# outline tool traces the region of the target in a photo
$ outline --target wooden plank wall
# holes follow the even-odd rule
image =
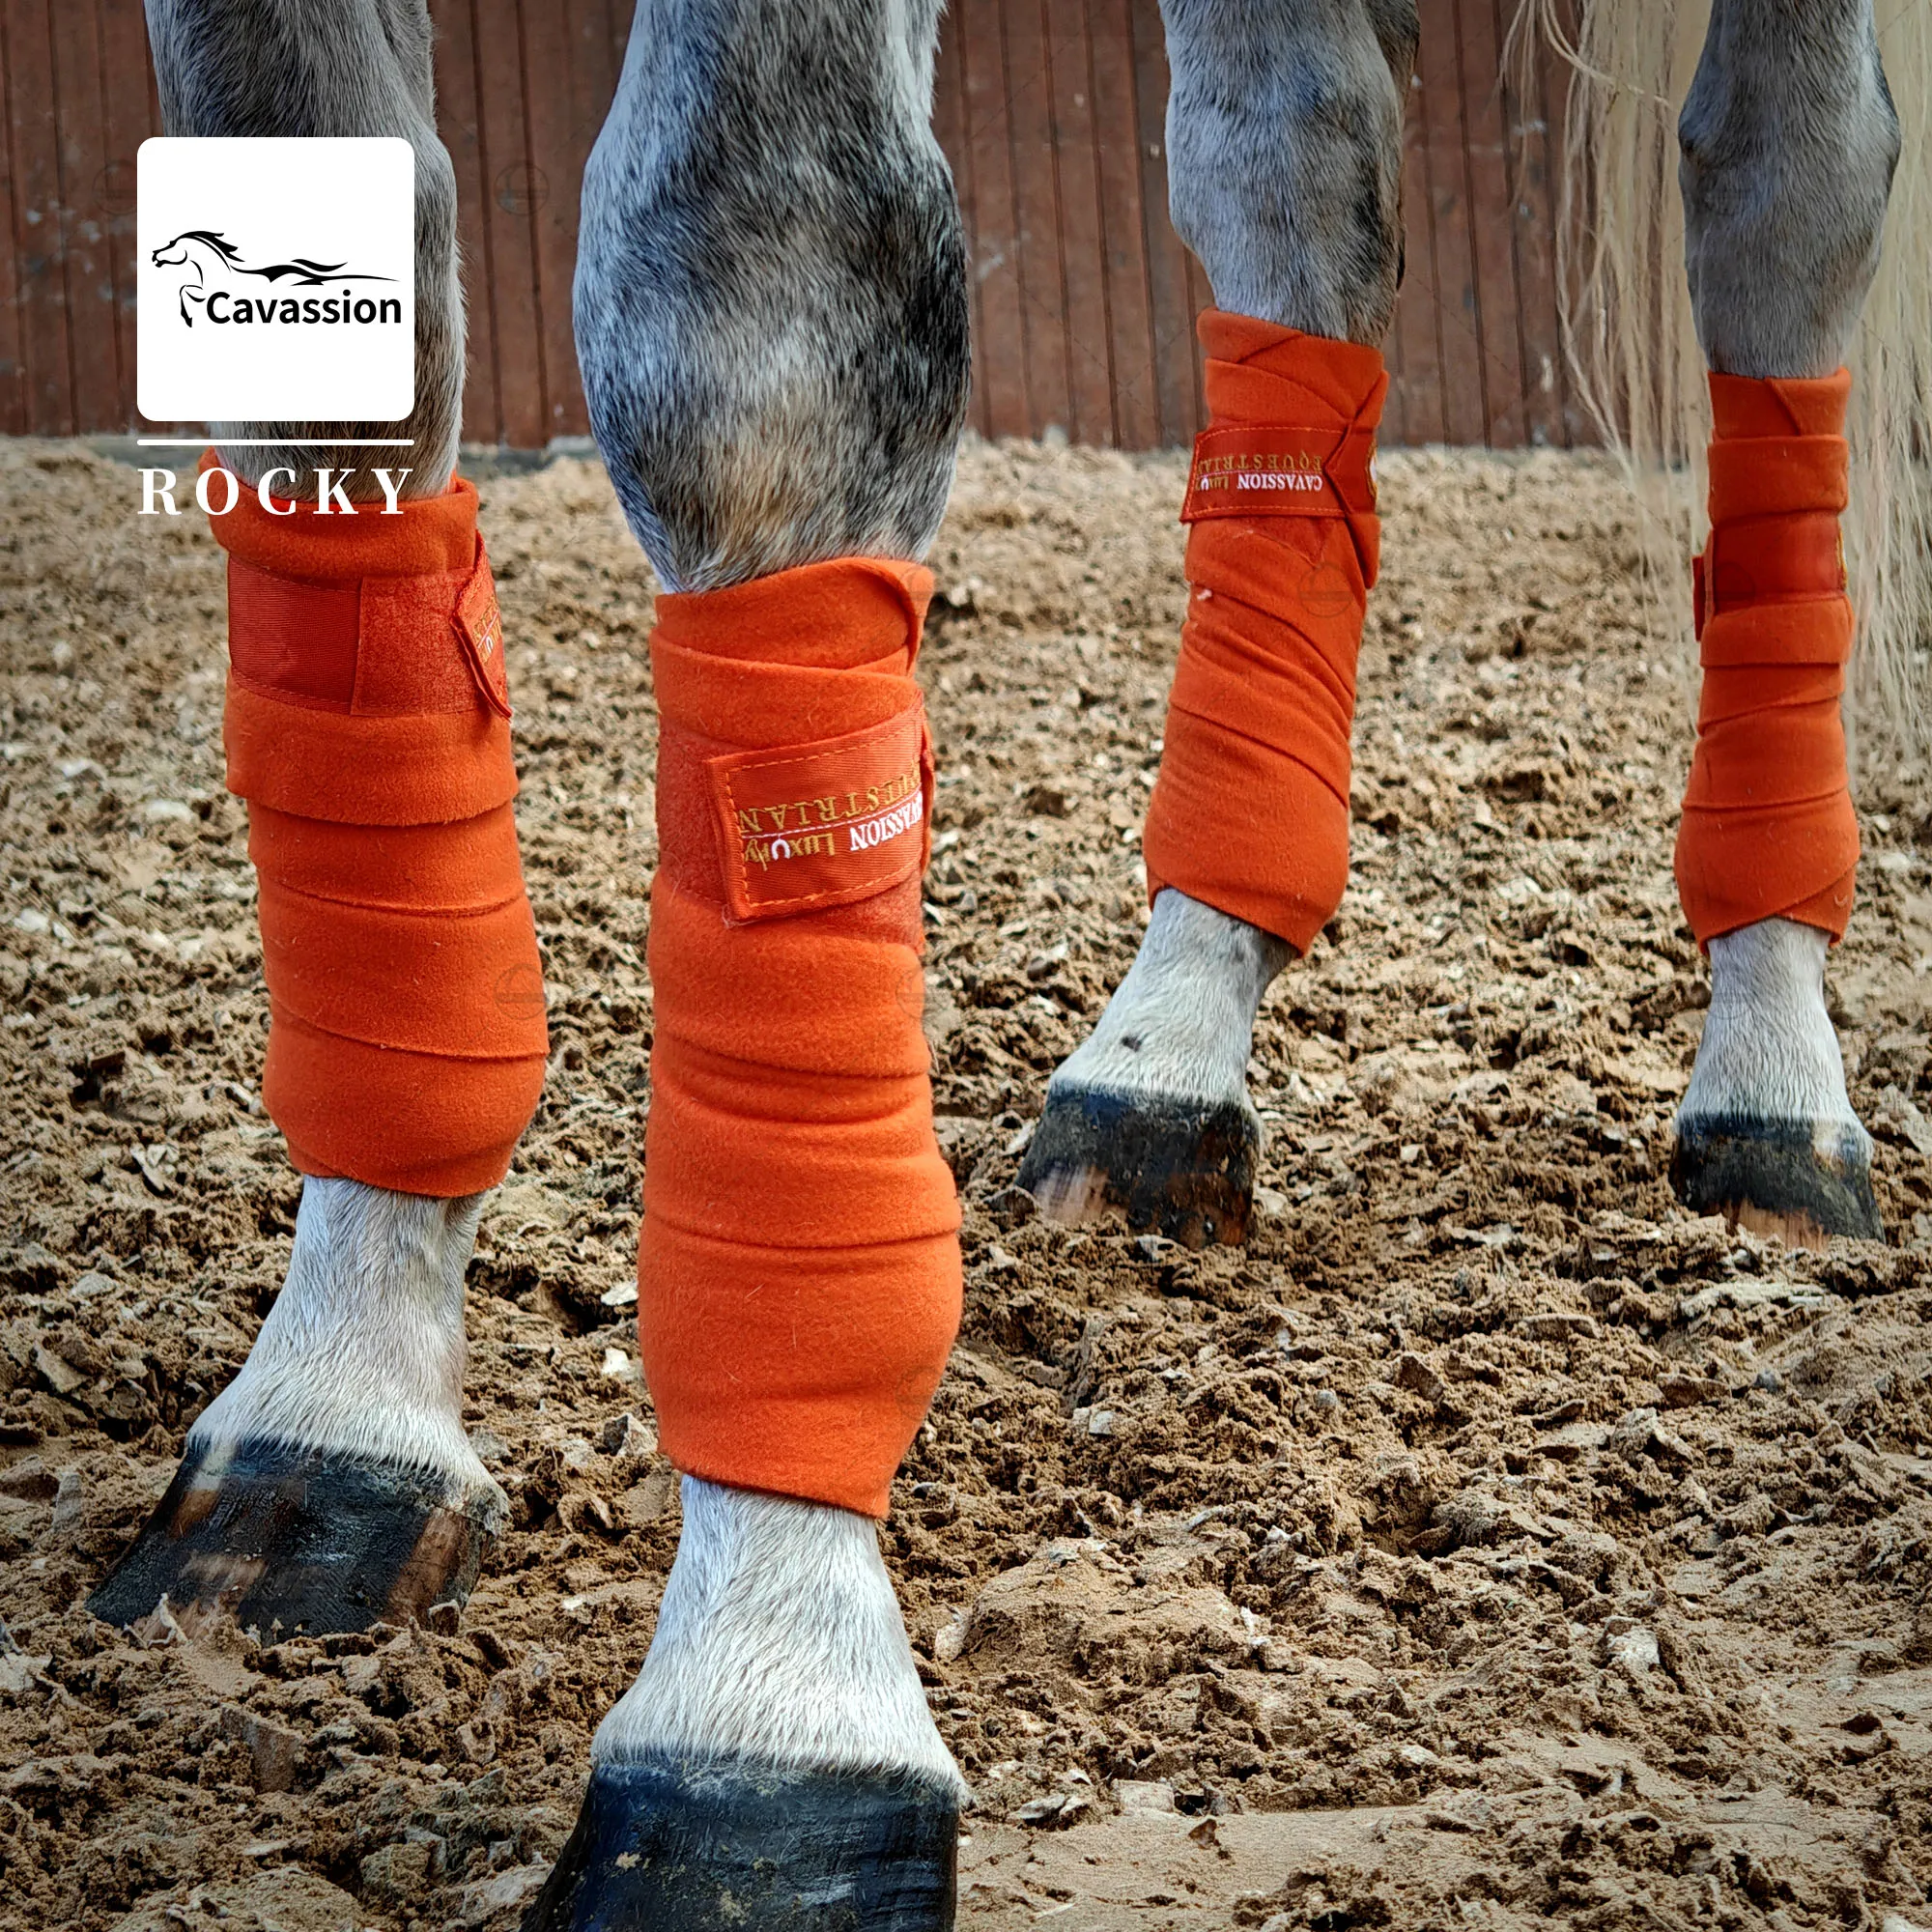
[[[465,430],[466,440],[530,449],[560,436],[582,436],[589,428],[574,355],[571,305],[582,170],[614,91],[629,21],[624,0],[429,0],[436,26],[439,126],[456,167],[460,204],[459,240],[469,301]]]
[[[159,130],[141,0],[4,0],[0,14],[0,432],[60,435],[127,428],[133,419],[134,156],[141,141]]]
[[[985,436],[1050,434],[1128,448],[1186,442],[1202,418],[1193,320],[1209,292],[1167,218],[1164,121],[1167,74],[1157,0],[952,0],[937,62],[934,125],[954,170],[972,251],[974,424]],[[1551,125],[1561,112],[1561,75],[1548,63],[1526,98],[1496,78],[1511,0],[1422,0],[1423,52],[1406,121],[1406,279],[1388,351],[1393,382],[1384,440],[1569,444],[1590,435],[1566,386],[1557,335]],[[133,176],[138,142],[160,129],[139,0],[0,0],[0,431],[58,435],[140,428],[133,404]],[[469,315],[466,438],[527,449],[587,429],[572,347],[570,301],[582,168],[615,84],[628,24],[626,0],[428,0],[438,31],[439,121],[457,170]]]

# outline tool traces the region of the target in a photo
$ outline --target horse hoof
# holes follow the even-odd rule
[[[328,1634],[424,1617],[434,1605],[466,1602],[503,1510],[495,1494],[464,1503],[448,1482],[425,1471],[260,1437],[206,1450],[190,1447],[162,1501],[128,1553],[87,1603],[92,1615],[124,1627],[155,1610],[164,1598],[178,1623],[188,1633],[225,1616],[244,1627]]]
[[[1240,1245],[1248,1236],[1261,1139],[1259,1121],[1244,1101],[1207,1103],[1071,1085],[1049,1088],[1046,1104],[1020,1170],[1018,1185],[1034,1195],[1045,1219],[1074,1227],[1113,1213],[1136,1231],[1152,1229],[1193,1249],[1215,1241]]]
[[[948,1932],[953,1922],[958,1807],[955,1793],[927,1779],[841,1772],[796,1772],[736,1760],[694,1766],[658,1761],[595,1768],[576,1826],[543,1889],[523,1920],[523,1932]]]
[[[1720,1213],[1734,1226],[1779,1236],[1791,1244],[1822,1252],[1832,1236],[1882,1240],[1884,1232],[1870,1181],[1868,1143],[1856,1127],[1843,1122],[1808,1122],[1770,1121],[1743,1116],[1709,1116],[1679,1122],[1670,1173],[1673,1189],[1686,1206],[1700,1213]]]

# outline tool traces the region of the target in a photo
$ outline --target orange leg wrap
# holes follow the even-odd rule
[[[213,527],[229,554],[230,674],[224,728],[229,789],[247,801],[271,1020],[263,1095],[300,1171],[427,1196],[459,1196],[497,1184],[540,1096],[547,1052],[540,959],[521,872],[511,803],[516,791],[499,622],[471,486],[461,480],[438,498],[321,517],[311,505],[270,514],[246,489]]]
[[[1840,706],[1854,632],[1838,522],[1847,502],[1847,449],[1843,432],[1850,379],[1843,369],[1832,378],[1753,380],[1713,373],[1714,435],[1710,449],[1710,538],[1695,569],[1702,684],[1697,739],[1676,846],[1676,874],[1686,917],[1700,943],[1776,916],[1842,937],[1851,910],[1860,841],[1850,795]]]
[[[958,1323],[961,1291],[956,1194],[933,1134],[923,1007],[921,878],[929,840],[930,762],[919,692],[911,672],[932,579],[913,564],[860,559],[810,565],[718,591],[660,597],[651,653],[661,720],[657,799],[660,849],[648,946],[656,1009],[639,1277],[639,1346],[666,1452],[680,1468],[709,1480],[884,1515],[891,1478],[929,1405]]]
[[[1357,657],[1367,592],[1376,577],[1379,543],[1372,475],[1373,437],[1388,383],[1378,351],[1209,309],[1199,320],[1211,425],[1199,439],[1182,519],[1191,524],[1184,567],[1192,590],[1144,843],[1151,895],[1171,885],[1305,952],[1339,904],[1347,880],[1351,730]]]

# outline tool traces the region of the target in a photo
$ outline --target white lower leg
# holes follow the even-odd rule
[[[1849,1102],[1840,1049],[1827,1009],[1823,984],[1830,941],[1822,930],[1773,918],[1711,941],[1712,998],[1692,1074],[1676,1121],[1681,1133],[1688,1124],[1723,1119],[1810,1124],[1835,1142],[1847,1132],[1869,1158],[1870,1142]]]
[[[444,1200],[393,1193],[350,1180],[306,1179],[288,1276],[242,1369],[190,1429],[187,1447],[205,1454],[211,1475],[222,1453],[245,1441],[267,1439],[439,1475],[471,1504],[480,1492],[506,1510],[501,1492],[477,1459],[463,1427],[464,1279],[485,1196]]]
[[[683,1529],[651,1647],[636,1682],[598,1728],[592,1761],[601,1766],[653,1759],[748,1759],[788,1770],[911,1774],[964,1793],[964,1783],[933,1723],[871,1520],[843,1510],[724,1488],[687,1476],[683,1483]]]
[[[1097,1089],[1212,1105],[1244,1098],[1246,1069],[1259,1002],[1291,954],[1284,942],[1172,889],[1159,893],[1136,958],[1093,1033],[1054,1074],[1050,1089]]]

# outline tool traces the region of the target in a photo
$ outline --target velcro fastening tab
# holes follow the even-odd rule
[[[802,747],[734,753],[705,759],[718,816],[728,919],[742,923],[853,903],[918,874],[924,865],[931,771],[923,703],[870,727]]]
[[[1198,437],[1180,518],[1184,525],[1214,517],[1258,518],[1282,515],[1339,517],[1365,515],[1375,510],[1374,432],[1264,425],[1234,425],[1207,430]]]
[[[357,668],[360,615],[360,583],[356,581],[328,582],[282,578],[231,555],[228,570],[230,659],[234,676],[247,688],[280,701],[346,714],[352,709]]]
[[[453,618],[472,678],[483,700],[502,719],[511,719],[500,615],[486,550],[480,532],[477,538],[475,567],[459,597]]]

